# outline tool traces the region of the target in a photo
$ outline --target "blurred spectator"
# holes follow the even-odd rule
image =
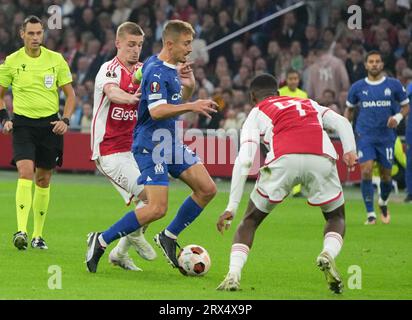
[[[379,50],[381,54],[384,65],[384,69],[389,72],[393,74],[396,60],[392,49],[390,44],[388,40],[382,40],[379,46]]]
[[[219,29],[218,33],[217,38],[220,39],[232,33],[238,29],[238,26],[233,23],[232,20],[231,15],[230,17],[229,13],[225,10],[219,12],[218,17],[218,25]]]
[[[90,62],[90,60],[85,56],[82,57],[78,59],[77,68],[77,72],[73,75],[75,75],[74,79],[75,79],[76,84],[83,84],[83,82],[87,79],[89,70]]]
[[[97,11],[96,9],[97,15],[100,15],[102,13],[108,14],[109,16],[114,12],[116,8],[114,4],[113,5],[113,0],[101,0],[99,5],[97,5]]]
[[[308,97],[307,93],[299,88],[300,79],[299,72],[293,69],[289,69],[287,72],[286,79],[286,85],[280,88],[279,91],[279,95],[282,96],[286,96],[302,98],[304,99]]]
[[[291,67],[299,72],[303,70],[304,64],[304,59],[301,53],[301,45],[299,41],[293,41],[290,48],[291,56]]]
[[[241,129],[243,122],[237,116],[237,112],[232,108],[227,110],[225,117],[221,126],[224,130],[237,129],[237,130]]]
[[[406,51],[403,56],[406,60],[409,67],[412,68],[412,40],[408,45]]]
[[[408,30],[404,29],[398,31],[398,44],[395,50],[394,51],[394,55],[397,59],[403,56],[404,56],[405,53],[407,49],[407,47],[410,42],[411,38]]]
[[[329,14],[330,7],[330,1],[326,0],[308,0],[307,2],[308,20],[308,24],[316,26],[320,25],[323,28],[327,26]]]
[[[204,67],[205,66],[209,63],[209,59],[210,59],[208,51],[206,49],[206,44],[205,40],[201,39],[194,39],[192,43],[192,51],[190,55],[190,60],[194,62],[196,66]]]
[[[403,17],[405,11],[400,9],[397,5],[397,1],[395,0],[384,0],[384,9],[383,16],[389,20],[393,25],[399,24],[402,21]]]
[[[82,17],[79,23],[80,24],[75,24],[76,28],[79,33],[83,33],[87,31],[91,32],[94,36],[94,37],[99,38],[100,35],[101,37],[101,32],[98,21],[95,18],[95,16],[93,10],[89,7],[85,7],[83,11],[82,12]]]
[[[267,67],[266,60],[260,57],[261,58],[256,59],[255,63],[254,72],[254,76],[260,75],[261,74],[266,73],[268,72]]]
[[[80,131],[83,133],[90,133],[91,129],[91,123],[93,114],[92,110],[93,111],[92,107],[90,103],[84,103],[82,109],[82,115],[80,125]]]
[[[209,0],[196,0],[196,12],[201,16],[203,16],[209,9]]]
[[[65,41],[65,47],[63,51],[63,55],[67,62],[72,72],[75,73],[77,72],[77,63],[78,59],[82,56],[81,52],[79,50],[79,44],[77,40],[76,34],[73,32],[71,32],[66,34]]]
[[[162,36],[164,25],[166,24],[167,20],[166,12],[165,12],[161,10],[157,10],[155,15],[156,19],[155,24],[156,22],[155,39],[156,41],[160,41],[162,40]]]
[[[405,59],[403,58],[401,58],[397,60],[395,66],[395,77],[403,83],[407,82],[405,81],[407,80],[403,78],[403,71],[407,69],[407,64]]]
[[[267,54],[266,59],[269,73],[274,74],[275,74],[276,66],[279,60],[280,53],[280,49],[279,45],[277,41],[273,40],[269,42],[267,50]]]
[[[251,21],[257,21],[261,20],[266,17],[269,16],[277,11],[277,9],[275,5],[272,1],[268,0],[257,0],[254,2],[254,6],[251,10],[252,14],[251,15]],[[253,43],[257,45],[262,49],[266,47],[268,43],[274,28],[274,21],[270,21],[263,24],[256,29],[252,36]]]
[[[346,67],[348,74],[351,85],[352,84],[357,81],[366,77],[367,75],[363,60],[363,53],[361,49],[357,48],[352,48],[349,53],[349,57],[346,61]]]
[[[236,41],[237,42],[233,42],[231,48],[231,54],[228,61],[230,65],[233,70],[238,70],[241,64],[242,59],[245,53],[245,48],[243,44],[243,43]]]
[[[249,22],[250,18],[250,6],[249,1],[245,0],[235,0],[235,5],[233,15],[233,22],[239,26],[239,27],[243,27],[244,26]]]
[[[96,76],[102,64],[104,63],[103,58],[100,54],[101,44],[100,40],[94,39],[90,41],[89,41],[87,45],[86,52],[86,56],[89,60],[89,65],[87,79],[94,79]]]
[[[321,105],[325,106],[333,110],[334,111],[339,114],[342,114],[342,111],[339,106],[337,101],[336,100],[336,95],[334,91],[329,89],[325,89],[322,95],[322,97],[320,101],[319,101]]]
[[[296,16],[294,12],[287,12],[282,18],[282,23],[279,40],[280,47],[287,47],[293,41],[303,41],[304,37],[304,27],[297,22]]]
[[[199,38],[200,35],[202,30],[198,13],[194,12],[192,12],[189,16],[188,22],[192,25],[195,31],[195,38]]]
[[[114,11],[112,15],[112,22],[116,27],[120,25],[122,23],[126,21],[127,21],[131,14],[132,10],[126,1],[127,0],[115,0],[115,5],[116,9]]]
[[[323,91],[328,88],[336,92],[347,90],[349,86],[349,78],[344,64],[342,61],[328,53],[328,48],[324,47],[318,52],[316,62],[311,66],[310,66],[307,90],[309,97],[315,100],[320,100],[322,97]]]
[[[214,16],[216,16],[217,17],[220,11],[224,10],[223,1],[221,0],[209,0],[209,6],[212,13],[213,11]]]
[[[188,21],[189,19],[190,14],[191,14],[195,11],[193,7],[189,4],[189,0],[177,0],[173,18],[175,19],[179,19],[184,21]]]
[[[200,35],[200,38],[205,40],[208,45],[216,40],[217,40],[217,34],[219,31],[219,29],[215,22],[213,14],[209,11],[203,15],[202,31]]]
[[[214,88],[214,84],[213,86],[212,82],[207,79],[204,69],[201,67],[197,67],[194,72],[195,78],[196,80],[202,88],[206,90],[209,95],[213,94]]]
[[[319,48],[318,31],[318,29],[313,25],[307,25],[305,29],[304,36],[304,37],[301,43],[302,43],[302,52],[305,57],[308,54],[310,50]]]
[[[233,80],[233,88],[235,89],[247,91],[248,88],[251,80],[251,73],[249,68],[245,66],[242,66],[238,69],[239,71],[235,76]]]

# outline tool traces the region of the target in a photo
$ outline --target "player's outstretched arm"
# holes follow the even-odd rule
[[[241,135],[241,146],[237,157],[235,161],[232,173],[231,187],[228,205],[226,209],[220,216],[217,223],[217,230],[222,233],[229,228],[237,210],[242,197],[246,180],[248,176],[257,152],[259,149],[260,137],[258,111],[255,107],[249,114],[242,128]]]
[[[231,187],[229,201],[228,205],[225,211],[219,218],[217,223],[217,227],[218,231],[222,233],[229,228],[234,217],[236,213],[244,191],[244,187],[255,157],[257,150],[258,152],[259,143],[255,141],[247,141],[241,145],[238,156],[235,161],[232,173]]]
[[[166,103],[153,107],[149,110],[151,117],[155,120],[161,120],[170,118],[175,117],[188,112],[194,112],[199,114],[203,114],[206,118],[211,118],[210,113],[216,113],[217,103],[211,100],[197,100],[193,102],[177,105],[168,104]]]
[[[122,90],[118,85],[114,84],[106,84],[103,90],[109,100],[114,103],[119,104],[129,104],[133,105],[138,103],[140,99],[141,93],[140,88],[136,92],[135,94],[130,94]]]

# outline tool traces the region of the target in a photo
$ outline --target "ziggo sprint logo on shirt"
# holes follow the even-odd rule
[[[136,119],[138,114],[137,110],[125,110],[122,108],[118,107],[114,107],[112,110],[111,114],[111,118],[115,120],[125,121],[132,120]]]

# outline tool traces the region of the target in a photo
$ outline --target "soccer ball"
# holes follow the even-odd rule
[[[191,276],[200,276],[205,275],[208,271],[211,265],[211,260],[209,255],[207,251],[201,246],[192,244],[186,246],[179,252],[178,257],[179,268],[180,272],[184,275]]]

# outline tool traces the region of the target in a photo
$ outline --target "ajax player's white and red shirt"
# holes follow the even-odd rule
[[[329,111],[333,112],[328,108],[321,106],[313,100],[297,98],[276,96],[272,96],[267,98],[259,103],[251,111],[242,128],[241,143],[251,141],[259,143],[259,135],[262,137],[269,150],[266,158],[265,165],[286,154],[303,154],[326,155],[337,160],[337,154],[330,139],[327,134],[323,129],[322,116]]]
[[[130,151],[132,142],[132,133],[137,121],[137,105],[123,104],[117,104],[110,101],[104,93],[104,87],[108,84],[116,84],[123,90],[128,93],[133,94],[138,90],[139,85],[134,85],[132,81],[133,73],[143,64],[138,62],[131,72],[116,58],[103,64],[100,69],[96,77],[95,83],[94,96],[93,117],[91,131],[91,136],[92,160],[96,159],[100,156],[110,155],[110,154]]]

